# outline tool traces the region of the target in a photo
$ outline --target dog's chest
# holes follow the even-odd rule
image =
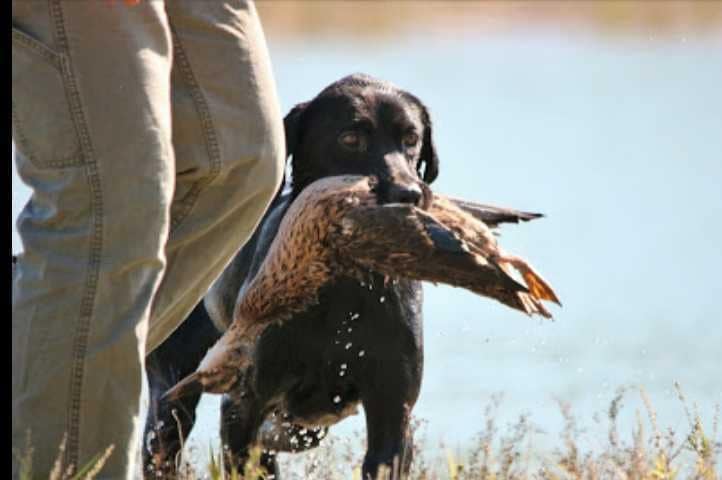
[[[273,373],[269,370],[258,377],[269,392],[274,391],[279,408],[291,415],[294,423],[305,425],[331,425],[348,416],[356,413],[361,391],[373,382],[373,378],[386,363],[418,362],[421,354],[421,307],[420,285],[388,281],[385,285],[382,277],[376,275],[364,281],[344,279],[324,289],[320,296],[320,303],[292,321],[276,328],[276,348],[284,350],[282,371],[277,370]]]

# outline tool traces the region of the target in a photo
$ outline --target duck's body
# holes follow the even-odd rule
[[[240,292],[232,324],[219,341],[208,353],[195,373],[183,380],[167,393],[173,397],[189,390],[222,393],[243,389],[241,382],[255,354],[255,342],[259,334],[274,323],[279,323],[317,303],[322,288],[332,280],[342,277],[363,281],[371,270],[387,280],[399,277],[445,283],[462,287],[492,298],[530,315],[551,316],[540,300],[558,301],[552,290],[527,263],[502,251],[489,227],[482,220],[483,212],[466,211],[450,200],[428,192],[427,210],[404,204],[378,205],[374,191],[375,182],[372,177],[340,176],[322,179],[308,186],[289,207],[265,259],[252,281]],[[523,285],[510,276],[510,266],[519,270],[528,286]]]

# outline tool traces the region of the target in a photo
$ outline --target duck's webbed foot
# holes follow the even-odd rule
[[[530,315],[536,313],[548,318],[552,317],[550,312],[545,308],[541,302],[543,300],[551,301],[561,306],[559,299],[551,287],[535,270],[528,262],[520,257],[500,252],[491,259],[505,272],[511,276],[511,268],[516,269],[522,277],[527,287],[528,292],[518,292],[517,297],[521,302],[524,310]]]
[[[529,290],[530,295],[539,300],[545,300],[553,302],[560,306],[562,305],[560,301],[547,281],[546,282],[527,261],[517,256],[506,254],[502,254],[495,259],[498,264],[507,264],[513,266],[522,276]]]

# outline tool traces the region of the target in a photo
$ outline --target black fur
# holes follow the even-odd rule
[[[423,360],[422,335],[422,284],[406,280],[390,281],[371,271],[364,283],[346,277],[321,289],[320,303],[283,325],[270,327],[259,340],[254,374],[240,402],[223,397],[221,435],[231,454],[228,463],[242,464],[247,458],[249,447],[259,440],[267,450],[261,463],[279,479],[273,451],[298,451],[316,446],[328,427],[350,413],[356,405],[363,407],[366,418],[368,446],[363,465],[364,478],[375,476],[380,465],[391,466],[396,479],[409,469],[411,445],[407,422],[420,390]],[[148,478],[153,478],[151,457],[155,454],[170,464],[162,469],[170,473],[180,438],[186,438],[194,421],[198,396],[185,397],[175,402],[158,401],[167,388],[195,369],[206,351],[220,335],[215,326],[229,325],[237,293],[257,271],[289,203],[309,183],[326,176],[342,174],[376,175],[379,179],[378,193],[382,201],[420,203],[422,182],[431,183],[438,174],[438,159],[432,142],[431,124],[426,107],[414,96],[387,83],[362,75],[352,75],[330,85],[311,101],[295,106],[284,119],[288,156],[292,156],[292,176],[290,193],[278,193],[256,232],[230,264],[186,321],[165,343],[147,357],[151,402],[145,430],[144,463]]]

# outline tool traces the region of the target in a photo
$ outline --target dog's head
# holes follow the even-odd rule
[[[287,156],[292,156],[293,190],[296,194],[310,183],[322,177],[347,174],[374,175],[379,179],[377,192],[381,201],[419,204],[422,200],[425,183],[430,184],[438,175],[438,160],[433,143],[431,123],[427,109],[418,98],[386,82],[355,73],[332,84],[309,102],[296,105],[284,119],[286,139]]]

